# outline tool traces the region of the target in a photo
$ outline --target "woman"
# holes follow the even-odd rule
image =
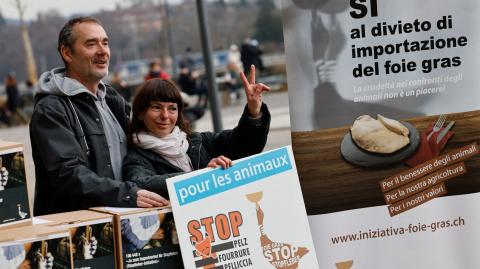
[[[182,99],[178,88],[169,80],[156,79],[145,82],[138,91],[132,106],[132,120],[130,125],[129,136],[130,149],[124,160],[123,173],[126,180],[136,183],[139,187],[155,192],[168,199],[168,194],[165,180],[179,174],[207,167],[218,167],[229,168],[232,164],[232,159],[237,159],[261,152],[266,143],[270,122],[270,114],[266,105],[262,103],[262,92],[271,90],[265,84],[255,84],[255,68],[252,64],[250,74],[250,81],[241,73],[243,83],[247,99],[247,104],[236,128],[216,133],[208,132],[201,133],[191,132],[182,115],[184,108]]]

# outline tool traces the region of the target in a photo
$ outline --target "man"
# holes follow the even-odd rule
[[[156,194],[139,188],[131,183],[124,183],[121,179],[121,162],[126,153],[126,130],[129,120],[130,108],[121,96],[110,86],[103,83],[101,79],[107,76],[110,56],[107,34],[98,20],[90,17],[80,17],[69,20],[59,33],[58,49],[66,68],[57,68],[41,75],[38,89],[35,94],[35,108],[30,125],[30,133],[33,155],[36,171],[36,184],[34,214],[39,215],[83,209],[95,206],[147,207],[168,205],[168,201]]]

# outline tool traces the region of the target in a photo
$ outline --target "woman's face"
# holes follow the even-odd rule
[[[178,118],[178,106],[176,103],[168,102],[153,101],[144,113],[140,118],[144,123],[147,129],[147,131],[160,138],[166,137],[171,133],[175,126]]]

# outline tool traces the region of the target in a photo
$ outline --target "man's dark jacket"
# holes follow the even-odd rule
[[[198,133],[194,132],[189,137],[189,147],[187,153],[190,158],[194,170],[206,168],[211,159],[223,155],[233,160],[259,153],[263,150],[267,140],[271,117],[267,107],[264,103],[261,108],[262,116],[260,120],[253,120],[248,117],[248,113],[246,107],[239,122],[238,126],[231,130],[227,130],[216,133],[208,132]],[[136,184],[141,188],[156,192],[162,196],[168,198],[166,179],[180,174],[184,173],[180,168],[172,164],[157,153],[149,149],[143,149],[136,147],[131,147],[127,155],[124,159],[123,178]]]
[[[40,79],[40,84],[36,94],[35,108],[30,125],[30,134],[33,158],[35,165],[36,178],[34,211],[34,215],[40,215],[84,209],[97,206],[117,206],[132,207],[136,206],[136,192],[140,189],[133,184],[115,180],[111,166],[108,146],[99,112],[94,102],[93,96],[78,81],[64,77],[64,69],[55,69],[42,75]],[[126,133],[128,124],[130,108],[124,100],[114,89],[107,85],[105,99],[108,106]]]

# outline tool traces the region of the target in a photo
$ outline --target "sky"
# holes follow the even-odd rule
[[[25,18],[28,20],[36,20],[38,12],[46,12],[50,10],[55,9],[65,16],[69,16],[73,14],[88,14],[97,12],[103,9],[106,10],[114,10],[118,2],[122,6],[126,6],[129,2],[125,0],[21,0],[27,7],[25,13]],[[10,19],[18,19],[19,17],[15,5],[15,0],[0,0],[0,11],[3,16]],[[178,3],[180,0],[169,0],[169,3]],[[157,0],[160,1],[164,0]]]

